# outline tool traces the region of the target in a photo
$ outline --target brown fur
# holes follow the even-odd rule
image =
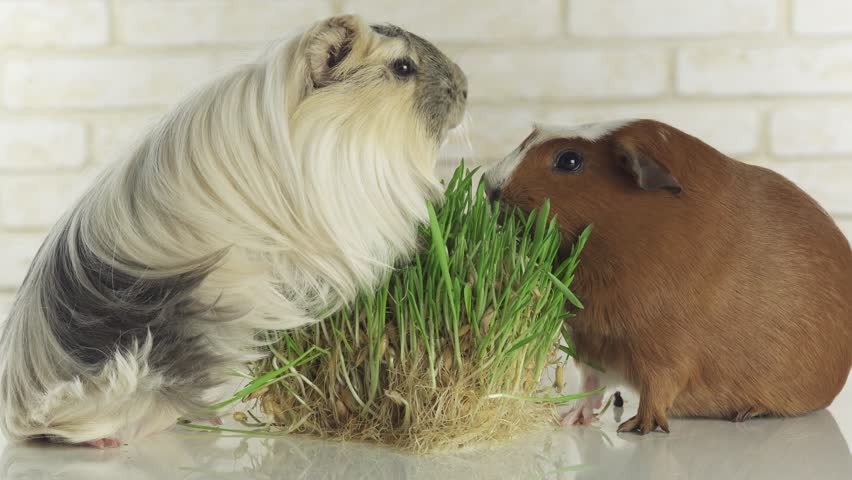
[[[570,324],[578,352],[623,376],[641,395],[638,415],[618,428],[646,433],[659,426],[667,431],[666,414],[743,420],[756,415],[794,416],[828,406],[843,387],[852,366],[852,253],[848,242],[833,221],[813,199],[777,173],[731,159],[690,135],[656,121],[642,120],[627,125],[593,142],[581,139],[553,139],[532,147],[499,191],[504,202],[530,210],[549,198],[568,246],[584,225],[595,224],[574,284],[586,307]],[[646,187],[626,168],[641,155],[675,178],[683,190]],[[567,148],[583,153],[586,165],[578,175],[553,170],[554,155]]]

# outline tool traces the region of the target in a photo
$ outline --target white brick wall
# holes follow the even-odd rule
[[[29,58],[12,59],[5,63],[3,101],[10,109],[31,108],[85,108],[134,107],[150,105],[169,105],[201,83],[222,70],[215,55],[205,53],[169,54],[150,54],[142,55],[134,53],[117,55],[60,57],[56,56],[35,59]]]
[[[14,297],[13,293],[4,292],[6,293],[0,293],[0,322],[5,321],[10,311]]]
[[[839,216],[852,216],[852,203],[850,199],[850,191],[852,191],[852,163],[847,159],[832,159],[828,160],[814,159],[797,161],[777,162],[768,166],[774,170],[786,176],[812,195],[827,210]]]
[[[824,35],[843,34],[852,32],[852,2],[845,0],[794,0],[793,19],[794,32],[809,35]]]
[[[852,103],[840,104],[833,102],[823,105],[803,105],[780,107],[771,111],[770,124],[770,137],[772,152],[781,156],[820,155],[852,155]]]
[[[607,50],[596,48],[577,49],[560,47],[539,46],[530,48],[500,47],[456,49],[450,51],[467,74],[470,84],[470,97],[472,101],[481,100],[498,101],[515,100],[534,101],[612,98],[637,98],[660,96],[666,91],[668,74],[664,50],[651,48]]]
[[[847,238],[852,238],[852,220],[844,219],[840,219],[838,223],[842,231],[846,234]]]
[[[93,161],[99,163],[107,163],[119,157],[130,149],[136,141],[141,139],[145,131],[155,123],[158,115],[151,114],[147,115],[131,115],[111,116],[92,122],[92,137],[91,144]]]
[[[9,293],[0,293],[0,321],[3,321],[8,315],[10,311],[14,296]]]
[[[42,241],[44,236],[43,234],[7,234],[0,234],[0,245],[4,246],[3,253],[0,257],[0,291],[12,289],[16,288],[24,278],[31,261]],[[3,295],[0,295],[0,308],[2,308],[3,300]]]
[[[289,0],[283,1],[249,0],[126,0],[115,3],[116,36],[120,42],[136,46],[213,45],[217,44],[266,42],[302,25],[305,20],[327,16],[332,13],[331,3],[314,0]]]
[[[93,169],[74,175],[56,174],[34,175],[0,175],[0,228],[14,229],[45,228],[53,224],[94,179]]]
[[[319,18],[336,13],[357,12],[377,21],[392,21],[435,41],[461,63],[470,79],[473,144],[480,162],[491,162],[513,149],[535,121],[564,124],[627,117],[649,117],[664,120],[700,137],[729,154],[782,171],[825,204],[848,235],[852,235],[852,63],[852,2],[845,0],[435,0],[427,2],[408,0],[0,0],[0,316],[25,272],[26,266],[49,226],[89,182],[99,166],[120,154],[166,107],[200,83],[254,51],[266,41]]]
[[[432,0],[420,2],[393,0],[343,0],[345,12],[358,13],[379,22],[391,22],[415,32],[424,37],[438,42],[455,41],[470,41],[478,43],[505,40],[519,40],[524,41],[555,38],[561,34],[561,0],[524,0],[522,4],[508,0]]]
[[[834,42],[828,45],[812,46],[787,45],[771,47],[715,46],[684,47],[677,55],[677,92],[685,95],[754,96],[786,95],[793,96],[810,96],[830,94],[852,94],[852,42]]]
[[[674,0],[569,0],[566,14],[570,33],[593,37],[686,37],[730,34],[769,33],[778,27],[778,0],[724,0],[702,1]]]
[[[10,119],[0,119],[0,171],[7,171],[11,173],[29,171],[50,171],[58,168],[67,169],[74,169],[82,166],[86,156],[86,135],[84,125],[78,122],[50,119]]]
[[[0,46],[27,47],[42,47],[49,46],[61,48],[88,47],[107,44],[108,38],[108,13],[106,0],[6,0],[0,3]]]

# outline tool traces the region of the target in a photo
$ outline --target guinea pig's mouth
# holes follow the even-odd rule
[[[465,111],[460,121],[456,124],[450,126],[441,143],[440,148],[439,158],[457,162],[458,160],[469,158],[473,155],[474,151],[469,135],[471,120],[469,113]]]
[[[492,214],[497,216],[497,224],[502,225],[507,221],[515,214],[516,210],[511,206],[503,202],[499,201],[499,199],[491,199],[490,205],[492,209]],[[491,198],[490,194],[488,198]]]
[[[487,174],[483,177],[484,187],[484,192],[492,209],[492,214],[497,215],[499,224],[504,223],[511,214],[515,211],[516,207],[501,199],[501,188],[495,185],[488,179]]]

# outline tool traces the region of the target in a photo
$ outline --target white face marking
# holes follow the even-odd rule
[[[502,160],[485,173],[486,184],[493,189],[502,188],[517,167],[532,148],[548,141],[559,138],[570,139],[582,139],[593,142],[605,137],[636,121],[636,119],[624,119],[597,123],[589,123],[571,127],[562,127],[536,124],[534,128],[539,133],[525,144],[520,145]]]
[[[578,138],[593,142],[603,138],[616,131],[638,120],[636,119],[622,119],[610,121],[584,124],[575,126],[565,127],[546,125],[537,125],[536,128],[548,138],[542,139],[542,136],[537,137],[537,144],[556,138],[563,138],[567,139]]]
[[[490,188],[495,189],[502,188],[505,183],[522,160],[526,154],[528,148],[523,149],[519,146],[503,159],[487,171],[484,175],[486,181],[486,185]]]

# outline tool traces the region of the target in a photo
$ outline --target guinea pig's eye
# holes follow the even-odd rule
[[[403,58],[395,61],[391,66],[395,74],[399,77],[408,77],[416,73],[416,69],[414,64],[411,59],[407,58]]]
[[[578,152],[570,150],[562,150],[556,154],[553,166],[556,170],[573,173],[577,172],[582,168],[584,161],[582,154]]]

